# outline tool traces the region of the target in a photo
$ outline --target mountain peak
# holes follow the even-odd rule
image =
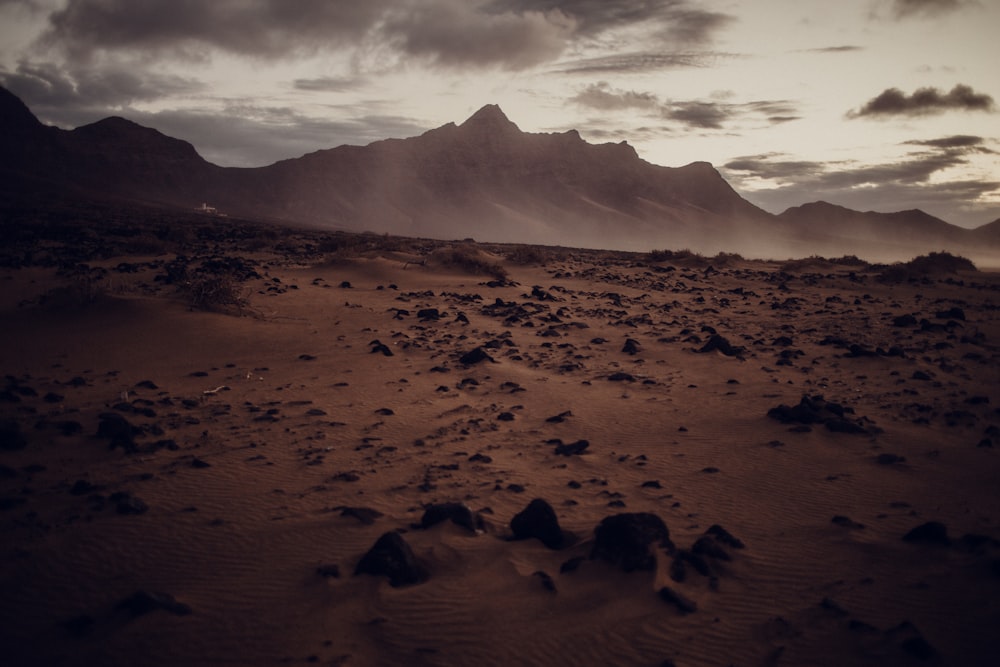
[[[481,108],[465,121],[460,127],[465,128],[479,128],[502,129],[520,131],[518,127],[507,117],[498,105],[494,104],[487,104]]]

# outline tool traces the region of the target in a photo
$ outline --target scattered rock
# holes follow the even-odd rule
[[[10,420],[0,421],[0,450],[12,451],[23,449],[28,445],[27,440],[21,431],[20,426],[17,422]]]
[[[482,530],[484,526],[482,518],[476,514],[465,504],[453,502],[428,505],[420,521],[420,527],[426,529],[438,524],[449,520],[453,523],[474,533],[478,530]]]
[[[476,364],[485,361],[495,363],[495,360],[481,347],[477,347],[472,350],[463,354],[458,361],[466,366]]]
[[[581,455],[589,446],[589,441],[582,439],[574,443],[566,444],[557,444],[554,451],[555,455],[568,456]]]
[[[383,516],[384,514],[372,508],[364,507],[341,506],[336,509],[340,509],[340,516],[347,517],[351,517],[356,519],[365,525],[373,525],[377,519]]]
[[[910,530],[902,539],[907,542],[931,544],[946,546],[950,546],[951,541],[947,534],[947,528],[943,523],[932,521],[920,525]]]
[[[726,356],[739,357],[745,352],[745,348],[732,345],[725,337],[714,333],[705,344],[695,352],[699,353],[708,353],[717,350]]]
[[[557,516],[554,510],[548,502],[540,498],[536,498],[530,502],[526,508],[513,517],[510,527],[516,539],[525,539],[538,538],[548,549],[560,549],[564,544],[565,536],[559,525]]]
[[[667,525],[657,516],[650,513],[623,513],[604,518],[595,529],[595,542],[590,555],[591,559],[600,559],[622,568],[626,572],[637,570],[652,570],[655,566],[657,560],[652,548],[657,546],[673,550],[673,544],[670,540]]]
[[[387,532],[380,537],[373,546],[361,559],[355,569],[354,575],[365,574],[388,577],[392,588],[421,583],[429,579],[429,574],[417,559],[409,545],[398,532]]]
[[[139,590],[121,601],[115,606],[115,610],[123,610],[134,618],[156,610],[161,609],[177,615],[188,615],[193,612],[189,605],[179,602],[171,595],[166,593]]]
[[[550,575],[543,571],[540,570],[533,573],[533,576],[538,578],[545,589],[555,594],[557,591],[554,581]]]
[[[683,614],[694,613],[697,609],[696,603],[677,591],[667,586],[660,588],[659,594],[660,598],[666,602],[673,605]]]

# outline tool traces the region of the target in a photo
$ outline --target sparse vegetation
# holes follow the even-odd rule
[[[469,244],[463,243],[458,245],[452,245],[436,249],[431,254],[431,258],[441,266],[461,269],[474,275],[487,275],[499,280],[505,280],[509,277],[506,269],[497,262],[492,261],[475,247]]]
[[[179,287],[187,302],[193,309],[217,312],[228,312],[241,315],[245,314],[249,306],[248,292],[232,272],[214,273],[201,273],[195,272],[179,283]]]
[[[903,282],[913,280],[928,279],[933,276],[954,274],[961,271],[977,271],[976,267],[971,260],[964,257],[953,255],[944,251],[919,256],[905,263],[894,264],[884,268],[879,276],[879,280],[885,282]]]

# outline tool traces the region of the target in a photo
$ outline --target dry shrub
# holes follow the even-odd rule
[[[942,251],[919,256],[908,262],[896,264],[884,268],[877,279],[884,282],[899,282],[926,279],[936,275],[946,275],[953,274],[963,271],[978,271],[971,260]]]
[[[506,252],[506,258],[513,263],[520,265],[544,265],[552,262],[554,258],[552,252],[535,245],[514,246]]]
[[[499,280],[505,280],[509,277],[506,269],[496,262],[491,260],[472,245],[464,244],[439,248],[431,252],[431,258],[440,265],[451,268],[456,268],[474,275],[487,275]]]
[[[188,276],[180,285],[180,289],[188,304],[195,309],[216,312],[223,312],[239,314],[245,314],[249,306],[248,292],[232,273],[218,273],[212,274],[196,272]]]
[[[681,261],[692,260],[701,261],[705,259],[702,255],[688,249],[676,250],[660,249],[650,251],[647,255],[646,259],[650,262]]]

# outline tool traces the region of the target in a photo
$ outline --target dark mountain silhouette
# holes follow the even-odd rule
[[[494,105],[485,106],[460,125],[450,123],[409,139],[389,139],[364,146],[339,146],[258,168],[224,168],[206,162],[190,144],[116,116],[68,131],[43,125],[17,97],[0,87],[0,175],[11,192],[71,193],[188,208],[207,202],[227,213],[335,228],[435,237],[627,249],[688,248],[705,252],[728,251],[769,258],[809,254],[856,254],[878,258],[947,249],[956,251],[1000,245],[997,230],[967,231],[916,210],[889,214],[861,213],[822,202],[796,207],[775,217],[740,197],[709,163],[698,162],[674,169],[644,162],[628,143],[589,144],[575,130],[562,133],[524,133]]]

